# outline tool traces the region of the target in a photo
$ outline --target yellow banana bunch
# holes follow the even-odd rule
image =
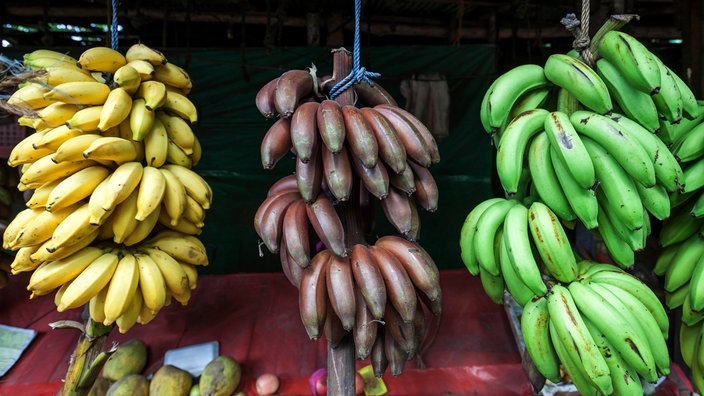
[[[51,50],[36,50],[23,56],[27,67],[47,70],[41,77],[23,84],[10,95],[7,104],[31,110],[36,114],[20,117],[18,124],[34,130],[11,150],[7,160],[10,166],[21,167],[18,190],[31,192],[26,201],[26,208],[16,214],[3,233],[3,247],[17,252],[10,267],[11,273],[32,272],[28,286],[32,298],[56,291],[54,299],[59,312],[88,304],[91,319],[107,325],[115,324],[123,334],[137,323],[146,324],[173,299],[185,305],[189,300],[198,278],[196,266],[209,264],[205,246],[197,237],[204,225],[205,213],[212,202],[212,190],[204,178],[190,168],[201,159],[201,145],[190,126],[197,120],[196,106],[187,96],[193,83],[184,68],[167,61],[163,53],[144,44],[134,44],[124,54],[107,47],[90,47],[75,57]]]

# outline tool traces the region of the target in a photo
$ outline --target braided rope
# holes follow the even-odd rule
[[[354,36],[353,59],[353,64],[352,69],[348,75],[333,86],[328,96],[333,99],[356,83],[364,81],[373,86],[375,84],[369,79],[380,77],[379,73],[367,71],[364,67],[360,67],[360,26],[361,0],[355,0],[355,25]]]
[[[111,47],[114,51],[118,49],[118,14],[117,10],[118,6],[118,0],[112,0],[112,11],[111,34]]]

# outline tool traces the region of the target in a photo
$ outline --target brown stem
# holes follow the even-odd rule
[[[346,332],[341,341],[334,347],[328,346],[328,395],[353,396],[355,392],[355,350],[353,337],[350,332]],[[357,194],[352,194],[350,201],[345,203],[339,203],[336,208],[345,230],[346,243],[348,247],[363,240],[359,202]],[[336,83],[347,76],[351,69],[351,53],[343,48],[333,50],[333,73],[332,78]],[[355,101],[354,89],[347,89],[334,98],[341,105],[353,105]],[[355,185],[360,181],[355,180]]]

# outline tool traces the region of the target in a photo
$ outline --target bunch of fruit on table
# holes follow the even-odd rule
[[[92,320],[107,325],[117,324],[120,332],[125,332],[136,323],[145,324],[174,299],[186,305],[197,282],[197,267],[208,263],[205,246],[199,239],[206,213],[212,202],[212,190],[206,181],[192,169],[201,158],[201,146],[192,128],[198,117],[195,105],[187,98],[193,84],[185,70],[170,61],[160,52],[143,44],[133,44],[124,54],[107,47],[88,47],[77,59],[45,48],[24,55],[24,64],[39,76],[22,83],[7,101],[8,105],[32,112],[19,118],[19,123],[31,129],[31,133],[14,147],[8,158],[8,165],[21,169],[17,189],[27,194],[26,208],[20,211],[5,228],[2,247],[15,252],[11,273],[32,272],[27,288],[33,297],[54,292],[59,312],[88,304]]]
[[[576,52],[550,55],[544,64],[522,64],[497,77],[485,94],[480,113],[482,124],[496,146],[496,170],[505,196],[487,199],[469,211],[459,235],[462,259],[470,272],[480,277],[486,293],[501,304],[506,290],[523,308],[522,328],[525,345],[539,371],[550,381],[562,382],[562,367],[582,394],[641,395],[643,383],[652,383],[670,372],[670,353],[666,342],[670,329],[667,311],[652,289],[626,271],[635,264],[635,253],[644,249],[648,240],[655,240],[662,249],[652,272],[662,277],[668,309],[681,307],[684,325],[680,328],[682,353],[697,388],[704,389],[700,339],[703,314],[704,242],[702,231],[704,171],[704,108],[683,80],[641,42],[625,33],[612,29],[593,46],[593,64],[589,64]],[[597,263],[576,257],[566,229],[579,223],[603,241],[614,264]]]

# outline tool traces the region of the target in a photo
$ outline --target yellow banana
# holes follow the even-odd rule
[[[158,167],[162,166],[166,162],[169,145],[169,138],[163,123],[159,117],[157,117],[150,131],[145,135],[143,140],[144,144],[144,154],[147,165]]]
[[[114,272],[119,259],[115,253],[105,252],[103,254],[91,262],[69,285],[64,291],[57,309],[60,313],[68,309],[76,308],[88,303],[90,299],[106,286],[109,282]]]
[[[163,173],[166,184],[163,200],[164,212],[169,216],[170,224],[175,225],[182,216],[185,210],[187,193],[184,184],[170,171],[163,167],[158,169]]]
[[[110,211],[123,201],[136,189],[140,182],[143,172],[143,167],[141,163],[137,162],[126,162],[117,167],[113,172],[108,180],[102,203],[102,209],[105,211]]]
[[[208,265],[209,262],[204,245],[197,237],[172,231],[168,233],[159,234],[147,242],[146,246],[157,248],[169,254],[179,262],[194,265]]]
[[[18,249],[15,254],[15,256],[10,266],[11,272],[14,275],[24,272],[34,271],[40,265],[44,262],[31,260],[31,255],[39,249],[41,245],[36,245]]]
[[[49,155],[34,162],[24,172],[20,178],[20,184],[17,188],[23,191],[26,189],[33,189],[39,187],[43,184],[58,178],[66,177],[82,169],[96,164],[96,162],[87,160],[67,161],[55,163]]]
[[[48,198],[52,191],[63,179],[56,179],[44,184],[38,188],[33,190],[30,198],[24,203],[27,208],[43,208],[46,204]]]
[[[119,87],[125,90],[129,95],[133,95],[138,89],[142,81],[141,75],[137,69],[130,64],[126,64],[114,72],[113,77],[113,87]]]
[[[53,212],[49,212],[45,210],[41,211],[20,231],[15,240],[11,242],[10,247],[13,249],[40,244],[50,239],[53,233],[60,223],[64,220],[78,208],[81,204],[74,204]]]
[[[112,127],[117,126],[128,117],[132,107],[132,98],[126,89],[120,87],[111,90],[103,106],[97,127],[99,130],[104,131]]]
[[[139,284],[144,303],[151,311],[159,311],[166,303],[166,283],[164,277],[161,272],[158,265],[150,255],[143,253],[135,253],[139,269]]]
[[[35,132],[27,136],[16,145],[13,148],[8,156],[7,164],[13,168],[19,165],[31,163],[43,157],[53,153],[53,150],[46,148],[34,148],[35,143],[39,142],[48,131],[44,130]]]
[[[89,264],[103,254],[102,249],[92,246],[88,246],[69,256],[59,260],[47,261],[43,263],[33,272],[27,285],[27,289],[36,295],[40,295],[47,294],[62,285],[69,282],[79,275]]]
[[[145,135],[151,130],[154,123],[155,116],[154,112],[147,109],[145,99],[141,98],[137,98],[132,101],[132,106],[129,118],[129,124],[133,134],[132,139],[136,141],[140,141],[143,140]]]
[[[154,229],[158,221],[161,211],[161,207],[156,207],[158,208],[148,215],[145,219],[141,221],[137,221],[137,224],[132,232],[125,237],[122,243],[127,246],[132,246],[137,244],[143,241],[149,237]]]
[[[93,225],[99,226],[103,225],[105,221],[112,213],[112,207],[108,210],[103,209],[103,204],[107,187],[111,174],[103,179],[94,189],[88,200],[90,215],[90,224]]]
[[[13,92],[6,102],[8,105],[32,109],[39,109],[47,106],[57,101],[57,100],[46,98],[43,96],[50,91],[52,87],[39,83],[30,82]]]
[[[95,240],[98,234],[98,230],[96,230],[87,236],[81,239],[76,243],[72,245],[65,244],[55,249],[49,250],[48,247],[52,242],[51,238],[41,245],[35,252],[30,255],[30,260],[41,263],[42,262],[52,260],[56,260],[67,257],[77,252],[87,246]]]
[[[195,135],[190,125],[182,118],[178,116],[159,111],[156,114],[157,118],[161,120],[164,125],[168,137],[181,148],[187,155],[191,155],[193,152],[196,139]]]
[[[77,111],[65,124],[70,128],[79,130],[85,132],[96,131],[100,122],[100,117],[103,110],[103,105],[96,105],[83,108]]]
[[[183,94],[172,91],[167,91],[166,100],[163,106],[163,108],[168,110],[187,120],[191,123],[195,123],[198,119],[197,110],[193,102]]]
[[[138,189],[135,188],[124,201],[123,201],[114,209],[114,213],[111,215],[112,219],[113,241],[117,243],[123,243],[124,239],[132,232],[133,232],[137,225],[137,220],[134,218],[137,211],[137,205]]]
[[[52,151],[56,151],[60,145],[70,138],[83,134],[83,132],[77,129],[69,128],[64,122],[59,126],[46,130],[43,134],[42,138],[34,145],[35,149],[47,149]]]
[[[110,325],[127,310],[129,306],[134,300],[134,294],[138,292],[139,278],[139,268],[135,256],[131,253],[125,252],[119,260],[117,264],[107,289],[104,311],[105,318],[102,324]]]
[[[193,164],[191,159],[185,151],[173,141],[169,139],[167,148],[167,152],[166,163],[175,165],[186,168],[192,168]]]
[[[139,59],[133,59],[135,60],[128,61],[127,65],[132,67],[139,73],[141,81],[147,81],[152,79],[155,72],[153,65],[147,61]]]
[[[84,160],[83,153],[90,145],[94,141],[102,137],[101,135],[92,133],[85,133],[87,134],[82,134],[66,139],[56,150],[51,157],[54,162],[58,163]]]
[[[164,83],[156,80],[149,80],[141,83],[135,93],[135,98],[143,98],[145,101],[145,106],[147,110],[153,111],[161,107],[165,103],[167,91]]]
[[[75,209],[58,224],[55,229],[50,240],[48,240],[45,247],[50,253],[58,249],[62,246],[71,246],[77,244],[82,240],[89,237],[93,232],[97,231],[97,226],[90,224],[90,213],[88,203],[80,203],[76,209]]]
[[[199,227],[201,227],[205,224],[203,222],[206,215],[205,210],[197,201],[190,196],[186,194],[186,206],[183,215],[184,218]]]
[[[58,101],[80,105],[102,105],[107,98],[110,92],[110,87],[103,83],[96,81],[72,81],[57,85],[43,95],[45,99],[53,101]]]
[[[31,118],[32,122],[28,125],[25,125],[37,130],[48,128],[53,128],[61,126],[75,114],[79,109],[78,105],[61,102],[55,102],[43,108],[37,112],[38,118]],[[23,116],[17,121],[21,123],[21,119],[27,116]]]
[[[54,188],[49,196],[45,205],[45,209],[50,212],[55,211],[76,203],[90,196],[99,183],[109,175],[109,169],[100,165],[95,165],[83,169],[65,178]]]
[[[154,69],[155,69],[154,79],[162,82],[166,85],[182,90],[185,94],[189,93],[192,87],[192,82],[187,72],[181,67],[170,62],[155,65]]]
[[[182,295],[190,291],[189,280],[188,275],[181,264],[175,259],[164,251],[154,248],[147,247],[144,250],[157,264],[163,276],[167,286],[173,296]]]
[[[163,165],[163,168],[168,170],[176,176],[184,186],[188,195],[189,195],[202,205],[201,206],[205,209],[209,209],[212,202],[212,198],[213,193],[211,188],[207,182],[200,175],[194,171],[185,167],[171,164]]]
[[[50,86],[56,86],[66,82],[79,81],[92,82],[97,81],[92,75],[76,67],[66,67],[58,65],[44,67],[46,73],[38,78],[38,80],[43,82]]]
[[[135,144],[130,140],[119,137],[107,137],[103,136],[93,141],[82,153],[83,157],[87,159],[99,161],[114,161],[117,165],[140,160],[139,153]]]
[[[105,319],[105,300],[108,288],[107,285],[99,292],[89,300],[88,307],[89,314],[92,320],[97,323],[102,323]]]
[[[136,204],[137,210],[135,216],[136,220],[140,221],[144,220],[147,216],[155,210],[160,207],[162,200],[166,190],[166,181],[163,173],[156,168],[151,166],[144,166],[143,173],[138,189],[138,195]]]
[[[193,235],[199,235],[203,232],[200,225],[203,223],[196,224],[191,222],[183,217],[179,218],[175,223],[171,220],[170,216],[164,211],[163,213],[160,213],[158,221],[162,224],[169,228],[180,232],[184,234]]]
[[[99,46],[89,48],[82,52],[78,58],[77,65],[84,70],[97,71],[108,73],[114,73],[121,67],[127,63],[125,56],[118,51],[108,47]]]
[[[65,53],[53,50],[47,49],[37,49],[23,55],[23,61],[25,65],[30,66],[32,61],[40,58],[44,58],[58,60],[62,62],[65,62],[74,66],[77,61],[75,58]]]
[[[6,227],[3,233],[3,249],[12,250],[10,247],[12,243],[27,225],[29,225],[32,221],[40,212],[42,208],[28,208],[18,212]]]
[[[136,43],[129,47],[125,54],[125,57],[129,63],[137,60],[141,61],[145,61],[153,65],[158,65],[167,63],[167,60],[164,54],[159,51],[144,44],[140,43]]]
[[[194,290],[197,286],[197,281],[198,277],[197,266],[193,265],[187,263],[179,262],[188,277],[189,289]]]

